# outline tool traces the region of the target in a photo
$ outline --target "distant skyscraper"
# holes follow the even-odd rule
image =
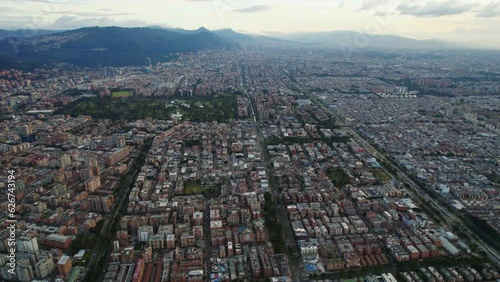
[[[116,136],[114,139],[116,149],[117,148],[124,148],[126,144],[125,139],[125,137],[123,136]]]
[[[113,77],[117,74],[116,73],[115,69],[110,67],[106,67],[103,72],[103,76],[106,77]]]

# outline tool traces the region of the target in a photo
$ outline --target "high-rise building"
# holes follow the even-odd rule
[[[17,252],[16,257],[19,260],[23,259],[27,259],[29,261],[30,265],[34,266],[39,260],[39,251],[24,251],[22,252]]]
[[[91,169],[89,168],[84,168],[79,171],[80,177],[80,179],[85,180],[90,179],[93,175],[93,173]]]
[[[30,125],[24,125],[19,127],[19,132],[20,130],[21,135],[28,135],[33,133],[33,127]]]
[[[31,282],[34,278],[34,272],[32,267],[28,259],[19,259],[17,263],[16,269],[17,279],[22,282]]]
[[[64,154],[57,160],[56,165],[59,167],[64,168],[71,164],[71,156],[69,155]]]
[[[0,273],[3,280],[8,281],[15,281],[17,278],[15,272],[12,272],[10,266],[6,265],[1,267],[0,268]]]
[[[149,246],[154,250],[160,249],[164,249],[164,245],[165,239],[164,241],[164,236],[160,235],[151,235],[153,236],[149,236]]]
[[[153,235],[153,227],[148,225],[144,225],[146,226],[140,226],[137,232],[138,240],[138,241],[143,242],[148,242],[149,238]]]
[[[105,213],[109,213],[114,202],[114,197],[113,195],[109,195],[105,197],[99,196],[90,196],[87,200],[89,204],[89,211]]]
[[[55,173],[53,177],[54,181],[54,182],[59,183],[64,183],[66,179],[65,176],[64,172],[59,172]]]
[[[22,236],[18,238],[17,237],[16,244],[19,252],[20,251],[39,251],[38,244],[36,237]]]
[[[119,241],[115,240],[114,242],[113,240],[113,252],[118,253],[120,250],[120,246]]]
[[[167,247],[168,249],[172,249],[175,248],[175,235],[173,234],[168,234],[166,237]]]
[[[88,179],[84,182],[85,188],[87,192],[92,193],[97,189],[101,187],[101,181],[99,176],[95,176],[89,179]]]
[[[108,67],[106,67],[103,71],[103,76],[106,77],[112,77],[116,76],[116,72],[114,68]]]
[[[118,148],[124,148],[126,145],[126,141],[124,136],[116,136],[114,139],[115,147]]]
[[[40,261],[35,264],[35,276],[38,278],[44,278],[48,276],[54,271],[56,267],[52,254],[48,253],[42,255]]]

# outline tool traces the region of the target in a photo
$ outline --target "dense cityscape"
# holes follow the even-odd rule
[[[65,63],[31,70],[11,69],[0,70],[0,151],[2,171],[1,193],[0,274],[4,281],[171,281],[175,282],[282,281],[492,281],[500,279],[500,240],[500,200],[499,196],[500,174],[500,57],[485,51],[364,51],[352,52],[296,48],[286,49],[257,46],[250,47],[177,54],[177,58],[163,63],[146,57],[142,66],[82,68]],[[11,247],[16,246],[14,263]]]

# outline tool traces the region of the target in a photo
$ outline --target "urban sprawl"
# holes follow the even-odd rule
[[[472,52],[355,52],[267,49],[257,47],[181,54],[173,61],[157,63],[145,58],[145,66],[85,69],[65,64],[28,71],[0,70],[0,120],[1,192],[0,268],[3,281],[171,281],[175,282],[278,281],[490,281],[499,279],[500,183],[500,90],[499,58]],[[14,219],[8,197],[9,179],[15,179],[15,206]],[[15,237],[15,266],[10,265],[12,243]],[[9,228],[16,219],[16,229]]]

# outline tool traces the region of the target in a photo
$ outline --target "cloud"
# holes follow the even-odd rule
[[[446,2],[428,2],[423,5],[401,4],[396,8],[401,14],[408,15],[412,15],[418,17],[437,17],[453,15],[461,14],[469,12],[473,9],[476,5],[472,3],[464,3],[457,1],[450,0]]]
[[[500,25],[495,26],[476,28],[470,28],[465,26],[457,27],[454,31],[440,34],[439,38],[450,41],[457,42],[469,47],[473,48],[477,48],[500,49],[500,37],[494,35],[500,34]]]
[[[71,16],[61,16],[50,25],[50,29],[54,29],[58,30],[65,29],[75,29],[83,27],[98,26],[111,26],[134,27],[145,26],[149,25],[146,22],[137,20],[131,20],[119,21],[106,17],[92,17],[94,18]]]
[[[480,17],[496,17],[500,16],[500,2],[491,2],[487,4],[478,12],[477,16]]]
[[[17,9],[13,7],[0,7],[0,13],[9,12],[17,11]]]
[[[358,11],[375,10],[376,10],[382,6],[386,6],[392,2],[391,0],[368,0],[363,3],[363,4],[358,10]]]
[[[38,29],[46,29],[47,27],[46,25],[41,22],[37,21],[36,19],[32,19],[28,17],[24,16],[12,16],[8,15],[10,16],[4,16],[0,19],[0,23],[1,29],[17,30],[18,29],[31,29],[29,30]]]
[[[237,9],[233,10],[234,12],[245,13],[251,13],[264,11],[270,9],[270,6],[266,5],[254,5],[256,6],[252,6],[245,8],[241,9]]]
[[[362,7],[357,8],[357,11],[362,12],[372,12],[374,16],[386,16],[400,13],[397,10],[398,5],[401,5],[401,1],[391,0],[367,0],[360,6]]]
[[[82,17],[110,17],[117,16],[132,15],[135,13],[119,13],[99,12],[87,12],[67,11],[58,11],[56,12],[52,12],[55,14],[70,15]]]
[[[56,4],[70,4],[70,1],[66,0],[26,0],[0,0],[0,2],[10,2],[16,4],[31,3],[35,3]]]

